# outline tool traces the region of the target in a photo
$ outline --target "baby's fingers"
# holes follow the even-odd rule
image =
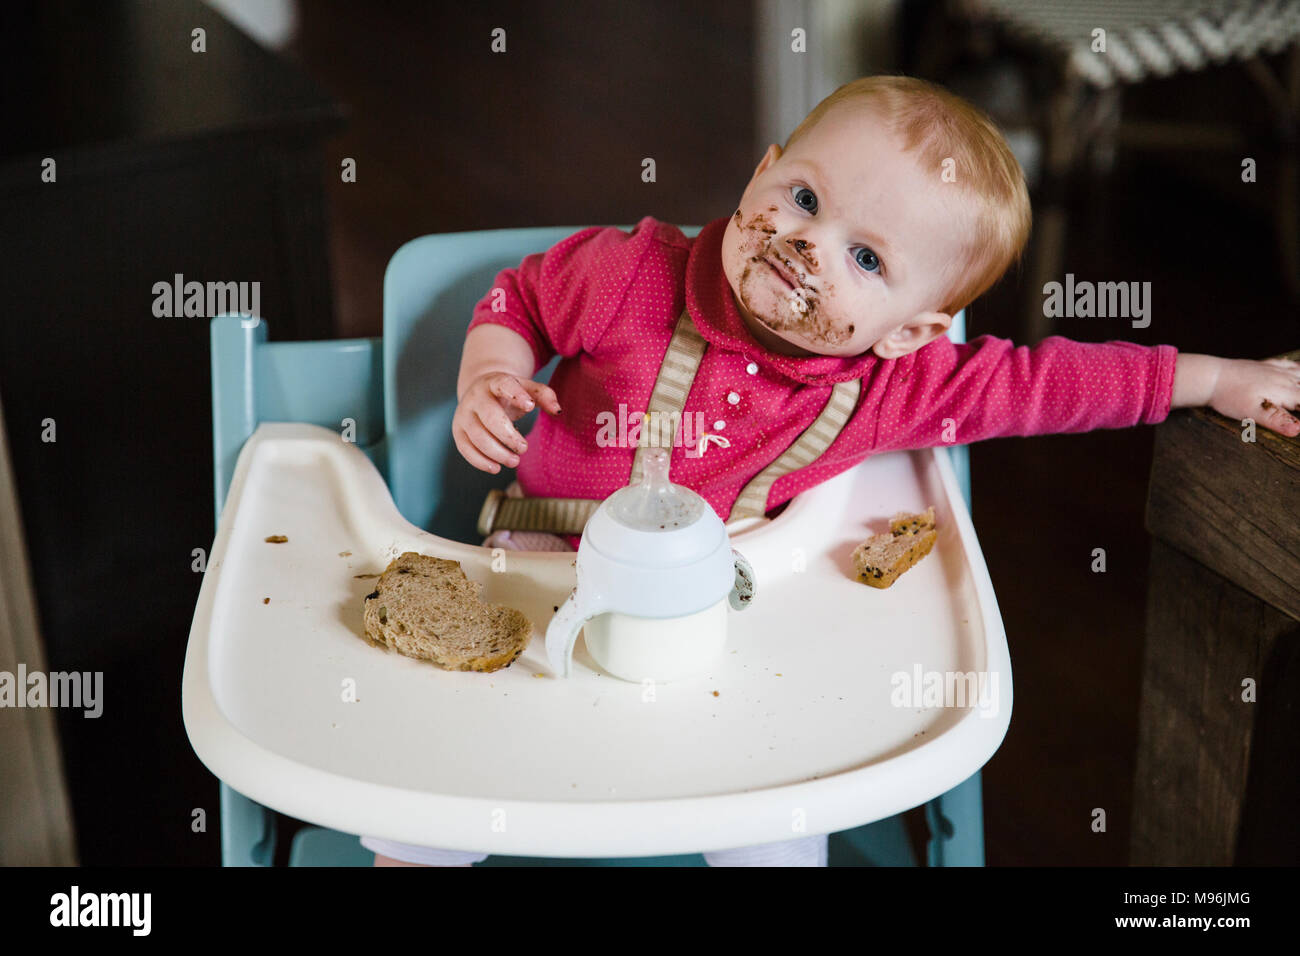
[[[1283,435],[1294,437],[1300,434],[1300,420],[1290,414],[1282,407],[1266,398],[1261,401],[1260,405],[1262,412],[1258,419],[1260,423],[1271,430]]]
[[[1287,359],[1270,358],[1272,359],[1259,360],[1264,364],[1279,368],[1289,372],[1295,372],[1300,373],[1300,362]]]
[[[510,467],[516,467],[519,462],[519,455],[527,449],[527,443],[515,429],[509,419],[500,408],[493,407],[485,409],[476,409],[474,417],[476,426],[469,429],[476,446],[489,457]]]
[[[511,375],[502,374],[491,377],[488,382],[489,391],[494,396],[519,409],[521,414],[532,409],[534,402],[525,385],[531,385],[531,382],[523,382]]]
[[[560,413],[560,406],[557,394],[548,385],[532,381],[525,381],[523,384],[530,394],[535,397],[544,409],[552,414]]]
[[[459,435],[455,435],[457,447],[468,462],[476,468],[494,474],[500,471],[500,465],[483,454],[468,438],[468,434],[466,431],[464,439]]]

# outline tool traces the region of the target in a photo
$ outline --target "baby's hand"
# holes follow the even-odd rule
[[[546,385],[520,378],[505,372],[489,372],[473,381],[462,396],[453,418],[453,435],[456,446],[464,458],[475,467],[491,473],[499,472],[501,463],[513,468],[519,464],[519,458],[512,448],[523,454],[528,444],[513,425],[514,421],[531,411],[536,402],[553,415],[561,411],[556,393]]]
[[[1236,421],[1250,418],[1272,431],[1291,437],[1300,435],[1300,421],[1284,409],[1300,407],[1300,363],[1284,359],[1248,360],[1220,359],[1222,363],[1209,404],[1218,412]]]

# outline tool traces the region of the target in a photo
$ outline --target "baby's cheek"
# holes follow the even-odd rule
[[[761,255],[767,246],[767,240],[766,236],[749,231],[742,231],[740,235],[739,252],[747,258],[752,256]]]

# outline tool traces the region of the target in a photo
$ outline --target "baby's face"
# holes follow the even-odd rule
[[[952,316],[937,312],[955,282],[968,234],[970,211],[954,183],[943,183],[940,169],[923,171],[868,106],[851,102],[837,104],[785,153],[772,144],[759,165],[722,237],[723,267],[750,332],[769,349],[788,355],[860,355],[871,349],[883,358],[896,358],[917,349],[945,331]]]

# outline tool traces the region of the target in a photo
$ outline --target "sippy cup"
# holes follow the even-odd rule
[[[664,448],[645,449],[643,481],[619,489],[603,502],[584,527],[576,559],[577,585],[551,621],[546,632],[546,651],[551,669],[557,676],[569,677],[572,653],[580,631],[585,631],[588,651],[604,671],[627,681],[669,681],[703,673],[721,656],[726,640],[728,606],[742,611],[749,606],[754,591],[753,571],[746,559],[732,548],[724,524],[701,495],[668,480],[669,454]]]

